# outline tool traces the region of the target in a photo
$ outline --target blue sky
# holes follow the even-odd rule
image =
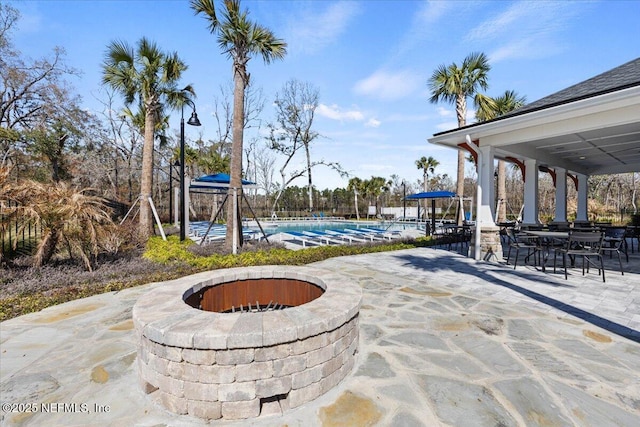
[[[427,81],[439,64],[460,63],[470,52],[486,52],[491,64],[487,94],[493,97],[511,89],[533,101],[629,61],[640,56],[640,0],[612,1],[435,1],[397,0],[331,1],[326,0],[292,1],[286,0],[242,1],[241,6],[248,9],[252,19],[269,28],[289,44],[286,59],[267,65],[257,56],[248,63],[253,85],[261,88],[267,104],[261,116],[262,128],[245,133],[245,143],[265,133],[266,123],[275,120],[271,103],[286,81],[293,78],[312,84],[321,96],[314,127],[322,136],[312,146],[312,157],[340,163],[351,175],[366,179],[372,176],[390,177],[393,173],[414,184],[422,176],[414,161],[422,156],[432,156],[440,162],[435,172],[455,176],[456,151],[431,145],[426,140],[435,133],[457,127],[454,105],[430,103]],[[163,51],[175,51],[188,66],[183,82],[195,85],[197,110],[203,126],[198,129],[205,140],[213,138],[216,128],[213,116],[214,97],[220,96],[220,87],[231,80],[231,63],[220,51],[203,18],[192,13],[187,0],[57,1],[10,1],[22,13],[13,42],[23,54],[36,59],[51,52],[55,46],[65,47],[67,63],[83,72],[82,78],[71,80],[89,110],[102,109],[101,65],[107,45],[114,39],[134,44],[143,36],[157,43]],[[324,167],[314,171],[314,184],[320,189],[346,186],[347,180]],[[177,129],[179,113],[173,113],[173,129]],[[473,119],[473,106],[469,105],[469,120]],[[474,167],[467,165],[467,175]],[[197,135],[189,128],[189,136]]]

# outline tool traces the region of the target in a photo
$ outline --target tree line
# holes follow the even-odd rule
[[[0,168],[6,171],[3,186],[23,184],[27,180],[37,183],[61,183],[85,192],[91,189],[91,195],[132,204],[140,201],[138,233],[143,241],[154,231],[148,201],[150,196],[169,220],[172,188],[178,183],[178,135],[169,131],[170,112],[193,111],[196,88],[181,83],[181,77],[187,67],[176,52],[166,52],[145,36],[133,44],[116,39],[108,45],[103,62],[102,113],[95,114],[82,109],[82,97],[76,93],[72,82],[81,72],[66,65],[64,48],[57,47],[47,56],[33,60],[23,56],[13,43],[12,34],[20,18],[18,11],[9,4],[0,3]],[[230,172],[232,187],[241,188],[241,178],[254,180],[261,190],[250,195],[266,214],[286,210],[324,211],[329,209],[359,217],[366,206],[375,206],[378,214],[381,207],[401,204],[400,194],[439,189],[455,191],[458,195],[473,194],[475,165],[459,150],[456,179],[437,172],[438,160],[430,156],[417,159],[415,165],[423,174],[423,180],[408,182],[399,177],[350,177],[347,188],[317,189],[312,180],[312,171],[321,166],[347,176],[340,164],[333,159],[318,159],[313,156],[312,145],[320,136],[312,125],[320,94],[311,83],[290,79],[274,97],[275,117],[267,126],[268,137],[244,142],[244,131],[258,123],[266,100],[261,90],[252,85],[247,67],[251,58],[259,57],[267,64],[285,57],[287,44],[270,30],[249,19],[239,0],[227,0],[217,10],[213,0],[190,0],[189,6],[205,23],[233,67],[230,83],[221,85],[219,97],[214,98],[216,128],[214,137],[206,140],[202,134],[185,145],[185,169],[190,177],[219,172]],[[478,121],[488,120],[522,106],[527,99],[512,90],[493,98],[481,92],[488,90],[489,62],[484,53],[472,53],[460,64],[440,65],[427,82],[433,103],[447,102],[455,104],[459,127],[466,125],[467,99],[472,99]],[[623,211],[636,212],[638,173],[591,177],[589,182],[590,212],[600,216]],[[522,203],[521,178],[518,171],[499,161],[497,168],[497,197],[502,200],[498,220],[514,219]],[[540,217],[552,216],[554,200],[542,174]],[[241,234],[241,212],[233,214],[230,202],[226,214],[228,246],[234,231]],[[292,183],[302,177],[307,178],[303,195]],[[294,162],[300,155],[305,159],[302,165]],[[207,202],[194,197],[195,204]]]

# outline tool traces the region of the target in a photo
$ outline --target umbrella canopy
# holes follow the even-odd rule
[[[448,191],[433,191],[431,192],[423,192],[410,195],[405,197],[408,200],[427,199],[444,198],[448,198],[455,197],[456,193]]]
[[[223,173],[219,173],[215,174],[207,175],[194,179],[192,179],[189,187],[197,189],[202,188],[202,189],[206,188],[223,189],[229,188],[230,178],[229,174]],[[253,182],[245,180],[242,180],[242,184],[243,188],[248,188],[252,189],[257,188],[256,184]]]

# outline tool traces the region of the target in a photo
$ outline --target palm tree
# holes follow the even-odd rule
[[[378,216],[378,206],[379,196],[386,191],[388,191],[388,184],[386,179],[382,177],[374,177],[372,176],[370,180],[365,180],[363,183],[365,190],[364,192],[366,196],[370,198],[369,204],[375,203],[376,213],[373,215]]]
[[[476,119],[480,121],[487,121],[510,112],[522,106],[526,103],[526,96],[520,96],[514,91],[506,91],[503,95],[493,98],[480,94],[477,95],[475,100],[476,110]],[[504,160],[498,160],[497,177],[498,185],[497,194],[498,200],[506,201],[506,166]],[[506,222],[506,203],[501,203],[498,210],[497,222]]]
[[[433,174],[435,168],[440,164],[437,160],[430,156],[427,158],[423,156],[420,159],[415,161],[415,163],[418,169],[423,171],[423,191],[426,192],[428,191],[428,174],[429,172]],[[428,206],[425,198],[424,205],[425,212],[427,212]]]
[[[143,37],[138,43],[135,50],[124,41],[112,41],[108,47],[103,66],[103,83],[122,95],[127,106],[137,101],[140,110],[144,112],[144,138],[139,200],[140,204],[139,233],[144,242],[151,234],[153,227],[150,206],[148,200],[152,193],[154,140],[157,124],[162,121],[164,104],[175,109],[183,104],[186,97],[195,95],[190,86],[182,90],[178,89],[177,84],[187,67],[178,57],[176,52],[168,54],[161,51],[156,44]]]
[[[459,128],[466,125],[466,105],[467,99],[477,93],[479,88],[486,90],[488,86],[488,74],[490,67],[487,56],[483,53],[476,53],[467,55],[460,67],[454,63],[448,66],[440,65],[434,72],[428,82],[431,93],[430,102],[435,103],[444,101],[455,104],[458,123]],[[457,187],[456,192],[459,197],[464,195],[464,172],[465,156],[463,151],[459,149],[457,167]],[[462,223],[462,210],[459,209],[458,223]]]
[[[353,191],[354,195],[355,203],[354,201],[355,207],[357,220],[360,220],[358,205],[358,195],[363,189],[363,181],[357,177],[349,179],[347,189],[349,191]]]
[[[266,64],[276,59],[282,59],[286,53],[286,43],[282,40],[277,38],[269,29],[249,20],[247,10],[240,11],[240,0],[225,0],[222,15],[219,20],[215,10],[214,0],[191,0],[190,5],[197,15],[203,13],[209,22],[208,28],[212,34],[217,33],[217,41],[221,49],[233,62],[234,95],[233,116],[233,130],[231,160],[230,165],[230,190],[235,189],[242,191],[242,166],[245,97],[245,89],[250,83],[246,65],[253,55],[260,55]],[[238,203],[238,210],[234,213],[234,203],[229,203],[227,207],[227,230],[225,242],[228,249],[230,246],[235,254],[236,250],[233,233],[236,232],[237,242],[242,243],[242,223],[238,220],[241,216]]]

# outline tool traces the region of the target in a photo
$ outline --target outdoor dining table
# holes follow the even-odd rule
[[[526,234],[538,237],[539,244],[542,249],[544,256],[541,264],[543,273],[546,269],[546,262],[547,262],[550,250],[549,249],[552,245],[554,241],[565,243],[569,238],[569,231],[556,231],[534,230],[523,230]]]

